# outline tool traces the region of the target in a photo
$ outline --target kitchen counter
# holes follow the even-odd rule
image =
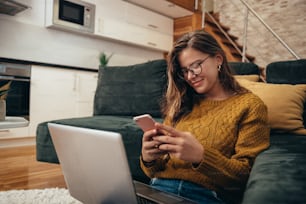
[[[0,129],[5,129],[14,128],[25,127],[29,125],[29,121],[22,117],[17,117],[10,116],[6,117],[4,121],[0,121]]]
[[[39,62],[23,60],[7,58],[4,58],[0,57],[0,62],[14,63],[17,64],[34,65],[39,65],[44,66],[55,67],[69,69],[80,70],[85,71],[98,72],[98,69],[94,69],[82,67],[66,66],[64,65],[54,64]]]

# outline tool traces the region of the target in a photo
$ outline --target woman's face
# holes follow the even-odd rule
[[[187,83],[198,93],[201,94],[209,95],[213,96],[217,94],[218,90],[222,89],[221,85],[218,78],[218,65],[222,64],[222,57],[220,56],[211,57],[207,54],[199,51],[192,48],[185,48],[179,55],[178,59],[182,70],[182,74]],[[194,72],[190,71],[193,70]]]

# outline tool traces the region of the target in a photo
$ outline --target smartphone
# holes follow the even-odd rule
[[[155,122],[153,118],[148,114],[143,114],[145,115],[141,115],[133,117],[133,119],[138,126],[145,132],[149,130],[151,130],[155,128],[154,124]]]

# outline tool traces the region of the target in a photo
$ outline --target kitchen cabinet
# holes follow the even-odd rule
[[[82,117],[91,116],[93,113],[93,104],[94,96],[97,84],[98,72],[96,71],[84,71],[78,70],[44,66],[33,65],[31,72],[30,95],[30,110],[29,127],[8,128],[0,129],[0,140],[28,137],[32,137],[36,135],[36,129],[38,124],[45,121],[68,118],[75,117]]]
[[[20,127],[18,128],[10,128],[0,129],[0,141],[1,143],[1,139],[13,138],[20,137],[25,137],[29,136],[29,127]]]
[[[118,1],[114,0],[110,6],[105,4],[97,3],[96,8],[96,18],[95,35],[111,39],[146,47],[162,51],[168,51],[171,49],[173,42],[173,19],[169,18],[146,9],[129,3],[124,1]],[[119,12],[109,12],[113,9],[115,9]],[[114,13],[118,14],[115,17]],[[114,8],[110,7],[113,6]]]
[[[7,147],[12,147],[28,145],[34,145],[35,143],[35,139],[33,136],[29,136],[29,126],[25,127],[21,127],[9,128],[1,128],[0,131],[0,148]]]
[[[97,85],[98,75],[98,73],[92,72],[88,72],[80,71],[75,75],[76,79],[75,85],[76,97],[76,115],[79,117],[88,116],[92,116],[93,114],[93,105],[94,97]]]
[[[30,91],[30,135],[35,135],[37,124],[45,121],[75,117],[80,117],[91,116],[93,112],[93,102],[95,90],[96,90],[98,73],[96,72],[59,68],[34,65],[36,66],[32,66],[32,71]]]
[[[111,19],[104,19],[100,22],[103,27],[103,36],[106,37],[123,42],[133,43],[139,46],[151,47],[149,48],[165,51],[169,51],[172,45],[172,41],[173,36],[171,36],[155,31],[144,28],[133,24],[129,24],[119,21]]]
[[[129,3],[127,3],[126,6],[126,21],[131,24],[137,25],[145,28],[151,30],[170,35],[174,34],[173,33],[173,20],[169,18],[159,14],[143,8]]]
[[[116,20],[122,20],[124,21],[126,17],[127,2],[125,2],[121,0],[98,0],[94,3],[96,6],[96,21],[99,17],[102,18],[106,17]]]

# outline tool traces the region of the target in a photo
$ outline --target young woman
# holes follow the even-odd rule
[[[165,119],[163,124],[155,123],[155,129],[144,132],[142,144],[141,166],[146,175],[152,178],[151,185],[161,190],[174,193],[200,203],[213,203],[238,202],[247,181],[254,159],[258,154],[269,146],[269,131],[266,105],[257,96],[239,85],[232,75],[224,52],[213,37],[204,31],[196,31],[185,35],[177,41],[169,55],[168,62],[168,86],[163,107]]]

